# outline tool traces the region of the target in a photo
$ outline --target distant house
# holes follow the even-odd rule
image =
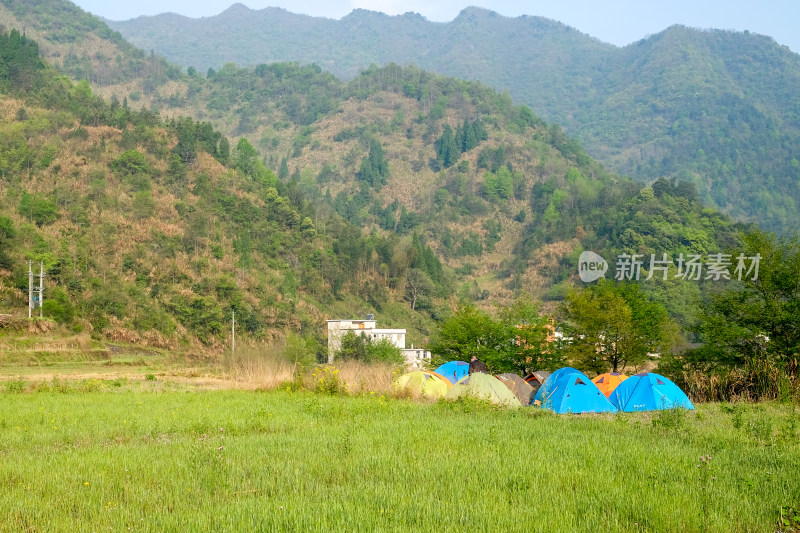
[[[376,320],[370,315],[365,319],[347,319],[327,320],[328,334],[328,364],[333,363],[335,353],[341,350],[341,338],[349,331],[362,335],[374,341],[387,340],[400,349],[406,361],[406,365],[413,368],[420,368],[424,362],[431,360],[431,353],[426,350],[412,347],[407,349],[405,345],[406,329],[381,329],[376,327]]]

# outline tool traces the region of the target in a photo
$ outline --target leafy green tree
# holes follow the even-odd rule
[[[191,331],[205,344],[211,344],[212,338],[221,335],[225,328],[225,318],[221,308],[213,299],[202,296],[188,296],[181,293],[168,303],[169,306],[181,324]]]
[[[238,142],[233,156],[234,162],[234,167],[245,175],[252,177],[255,172],[258,159],[258,154],[255,148],[251,145],[247,139],[243,137]]]
[[[388,339],[383,338],[376,340],[368,340],[367,347],[368,362],[379,362],[395,364],[399,365],[405,363],[401,350]]]
[[[176,145],[173,149],[173,153],[179,156],[181,162],[187,165],[191,165],[197,157],[197,136],[196,127],[191,118],[179,118],[176,124],[176,130],[178,141]]]
[[[663,305],[650,300],[639,288],[637,283],[616,283],[601,279],[598,283],[581,290],[572,290],[566,295],[563,310],[567,322],[566,335],[571,339],[565,353],[578,367],[600,373],[609,369],[614,372],[644,363],[649,353],[667,352],[675,341],[676,326],[669,317]]]
[[[0,269],[8,270],[12,269],[13,262],[9,253],[11,246],[11,242],[14,238],[16,234],[13,222],[10,218],[4,216],[0,216]]]
[[[288,162],[286,157],[282,158],[278,174],[278,179],[284,180],[289,177],[290,172],[289,171]]]
[[[413,311],[420,307],[427,307],[431,304],[428,298],[433,292],[435,288],[433,283],[427,273],[417,268],[410,268],[406,277],[406,298],[409,302]]]
[[[20,201],[19,208],[19,213],[33,221],[40,227],[51,224],[58,218],[58,210],[55,203],[39,194],[30,194],[25,191],[23,191]]]
[[[520,351],[519,330],[511,317],[507,321],[495,318],[486,312],[478,309],[470,303],[463,303],[452,317],[445,321],[437,338],[430,346],[431,353],[448,360],[456,360],[469,361],[473,355],[485,362],[490,371],[494,373],[522,371],[527,365],[524,354]]]
[[[337,354],[335,354],[336,359],[348,359],[361,361],[366,363],[377,362],[382,362],[398,364],[402,364],[404,360],[400,349],[393,344],[389,339],[383,339],[375,340],[348,330],[341,338],[341,348]]]
[[[484,175],[483,188],[484,186],[484,194],[489,201],[495,202],[501,199],[508,199],[513,196],[514,190],[513,176],[509,169],[505,166],[498,168],[497,173],[492,173],[487,171]]]
[[[367,357],[366,342],[366,338],[351,331],[347,331],[341,338],[340,350],[335,354],[335,358],[345,360],[349,359],[353,360],[366,361]]]
[[[511,305],[500,309],[499,316],[500,321],[508,330],[513,339],[514,355],[510,362],[514,371],[523,372],[538,370],[545,370],[552,371],[564,366],[563,354],[560,344],[556,342],[554,324],[552,320],[542,314],[541,303],[525,296],[521,296],[513,301]]]
[[[218,146],[217,155],[217,160],[223,165],[228,165],[230,157],[230,143],[226,137],[221,136]]]
[[[703,358],[728,366],[742,366],[751,361],[770,361],[782,365],[800,357],[800,242],[797,237],[780,237],[754,229],[743,236],[743,245],[731,254],[732,262],[731,272],[733,280],[724,284],[723,288],[712,295],[708,303],[702,307],[700,318],[700,334],[704,343]],[[758,256],[757,269],[754,260]],[[742,270],[738,271],[740,259]]]
[[[315,339],[311,338],[305,338],[293,332],[288,332],[286,339],[283,354],[293,366],[293,375],[297,376],[303,373],[303,371],[311,367],[316,361],[316,352],[317,348]]]
[[[155,203],[151,195],[150,191],[139,191],[134,193],[132,204],[132,210],[133,214],[136,219],[145,219],[153,216],[155,208]]]
[[[0,90],[6,90],[10,89],[26,91],[34,87],[41,78],[45,67],[39,56],[39,48],[37,43],[21,34],[18,30],[12,29],[8,34],[0,33]]]
[[[181,158],[178,154],[172,154],[166,174],[167,182],[171,184],[185,184],[187,173],[187,169]]]
[[[18,125],[4,125],[0,124],[0,136],[3,140],[0,143],[0,177],[17,172],[32,165],[34,160],[34,156],[24,135],[23,128]]]
[[[74,317],[75,311],[74,307],[67,294],[61,287],[56,287],[51,290],[51,299],[45,299],[42,305],[43,314],[48,317],[52,318],[60,323],[70,323]]]
[[[312,239],[316,234],[316,230],[314,226],[313,222],[310,217],[305,217],[302,221],[300,225],[300,230],[305,239]]]
[[[139,174],[145,174],[149,172],[149,167],[145,157],[140,151],[131,149],[124,152],[116,159],[110,165],[113,170],[123,176],[131,176]]]

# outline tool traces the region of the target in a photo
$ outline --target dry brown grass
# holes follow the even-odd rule
[[[755,361],[746,363],[743,367],[732,369],[726,372],[715,374],[699,371],[689,371],[683,377],[683,388],[690,397],[696,400],[712,402],[721,401],[766,401],[777,400],[782,401],[797,400],[800,396],[800,363],[795,359],[781,366],[769,361]]]
[[[274,389],[293,379],[295,368],[283,355],[283,348],[270,344],[258,342],[244,342],[237,345],[234,353],[228,351],[223,355],[222,362],[224,374],[244,387],[252,389]]]
[[[395,377],[399,374],[395,365],[374,363],[372,364],[367,364],[356,361],[345,361],[334,365],[339,372],[340,378],[347,385],[347,389],[350,394],[366,394],[373,393],[387,394],[392,392],[392,383]]]
[[[396,366],[388,364],[367,364],[356,361],[345,361],[330,365],[314,365],[304,368],[296,366],[284,353],[285,347],[280,343],[251,342],[237,343],[235,355],[226,351],[221,360],[223,376],[236,383],[238,387],[250,389],[276,389],[291,382],[296,387],[301,386],[306,389],[315,390],[317,386],[313,373],[328,368],[330,374],[335,370],[342,385],[349,394],[392,394],[392,382],[399,372]]]

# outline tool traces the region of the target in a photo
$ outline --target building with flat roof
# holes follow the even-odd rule
[[[408,349],[405,347],[406,335],[406,329],[385,329],[376,327],[376,321],[371,315],[366,319],[347,319],[327,320],[328,336],[328,364],[333,363],[334,355],[341,350],[341,339],[349,330],[373,341],[387,340],[400,349],[406,361],[407,366],[419,369],[426,360],[430,360],[431,356],[429,351],[413,347]]]

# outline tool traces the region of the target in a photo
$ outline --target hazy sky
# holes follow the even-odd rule
[[[745,30],[770,36],[795,52],[800,52],[800,0],[668,0],[657,2],[646,0],[527,0],[291,0],[243,0],[242,3],[253,9],[262,9],[266,7],[283,7],[290,12],[338,19],[357,8],[362,8],[394,15],[411,11],[422,15],[432,21],[444,22],[452,20],[465,7],[473,5],[489,8],[504,16],[515,17],[523,14],[547,17],[562,22],[603,41],[622,46],[664,29],[673,24],[681,24],[698,28]],[[140,0],[129,2],[102,0],[72,0],[84,10],[112,20],[124,20],[143,15],[153,15],[165,12],[172,12],[192,17],[214,16],[236,2],[232,0]]]

